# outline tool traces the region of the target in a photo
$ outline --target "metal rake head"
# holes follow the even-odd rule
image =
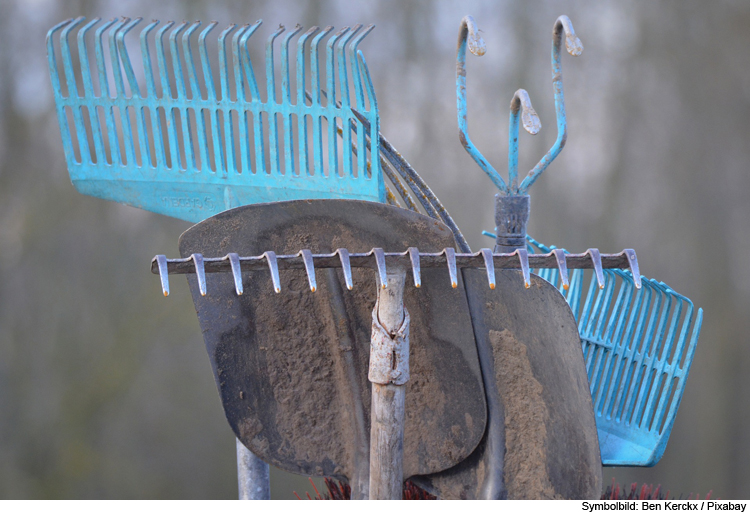
[[[553,269],[540,269],[537,274],[560,289],[571,307],[578,324],[595,412],[603,464],[610,466],[653,466],[660,460],[665,450],[682,396],[699,337],[703,314],[702,309],[695,310],[690,300],[674,291],[662,282],[641,277],[642,288],[638,288],[631,272],[615,269],[604,269],[599,277],[593,275],[584,297],[585,281],[583,269],[572,271],[568,291],[563,291],[559,273]],[[549,248],[529,237],[529,251],[550,252]]]
[[[207,37],[218,24],[212,21],[194,38],[202,23],[148,23],[140,32],[140,64],[134,66],[125,38],[142,20],[123,18],[102,22],[97,17],[81,27],[84,17],[58,23],[47,34],[48,59],[65,154],[71,179],[80,192],[195,222],[237,205],[293,199],[338,198],[386,201],[377,153],[378,131],[377,101],[364,57],[356,48],[373,27],[345,27],[326,40],[324,76],[320,65],[321,41],[334,31],[332,26],[311,28],[297,39],[295,93],[293,97],[289,52],[290,42],[302,29],[299,25],[281,38],[281,83],[277,86],[273,42],[285,32],[282,25],[267,38],[265,49],[265,99],[255,75],[247,43],[262,21],[240,27],[231,24],[218,35],[217,52],[209,53]],[[368,155],[365,146],[365,126],[353,112],[366,116],[375,146]],[[80,26],[76,34],[77,59],[71,51],[70,33]],[[193,49],[197,48],[200,70],[196,69]],[[218,60],[218,68],[211,64],[214,54]],[[94,49],[93,60],[90,53],[91,39]]]

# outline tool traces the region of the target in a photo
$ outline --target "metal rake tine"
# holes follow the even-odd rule
[[[628,260],[628,264],[631,271],[636,288],[639,289],[642,287],[642,282],[637,259],[635,251],[632,249],[625,249],[624,252],[626,255]]]
[[[291,106],[290,70],[289,67],[289,41],[303,29],[301,25],[297,24],[293,30],[287,33],[282,41],[281,50],[282,74],[282,88],[281,92],[282,104]],[[295,174],[294,143],[294,138],[291,114],[286,111],[283,116],[284,157],[285,161],[285,173],[290,174]],[[298,125],[300,124],[298,119]]]
[[[556,20],[553,29],[552,56],[552,75],[558,134],[556,142],[524,179],[519,188],[521,193],[526,193],[540,175],[557,156],[564,147],[567,137],[567,127],[563,88],[563,81],[560,56],[560,50],[563,31],[566,37],[566,49],[571,56],[579,56],[583,50],[583,46],[575,33],[570,19],[563,15]]]
[[[553,252],[555,256],[558,268],[563,289],[568,290],[570,286],[569,278],[564,250],[560,249],[554,249]]]
[[[518,257],[522,272],[524,283],[526,289],[530,288],[530,271],[528,257],[528,253],[526,249],[522,248],[518,248],[512,253],[518,256]]]
[[[524,129],[532,135],[536,135],[541,130],[541,123],[538,116],[531,103],[528,93],[523,89],[519,89],[515,93],[510,106],[509,129],[508,170],[508,185],[512,193],[518,193],[518,183],[517,179],[518,169],[518,146],[519,120],[523,125]]]
[[[600,289],[604,289],[605,284],[602,267],[601,256],[599,250],[595,248],[589,248],[586,253],[586,254],[590,255],[596,276],[598,284]]]
[[[158,267],[161,285],[165,297],[169,295],[169,278],[167,260],[165,255],[157,255],[155,257]]]
[[[285,29],[283,25],[279,25],[278,29],[269,36],[266,43],[266,70],[267,92],[267,102],[277,102],[276,98],[274,65],[274,56],[273,45],[274,41]],[[280,171],[280,163],[278,149],[278,138],[277,123],[274,115],[269,115],[269,128],[270,172],[278,174]]]
[[[349,253],[347,249],[343,248],[339,248],[336,252],[339,256],[340,260],[342,264],[342,269],[345,281],[346,286],[348,290],[352,290],[353,286],[351,265],[350,264]]]
[[[381,248],[373,248],[371,252],[375,257],[377,269],[378,281],[379,285],[381,289],[385,289],[387,286],[387,275],[385,258],[384,254],[384,250]]]
[[[407,251],[408,251],[412,268],[413,276],[414,280],[414,284],[416,288],[421,288],[421,277],[420,256],[418,248],[413,247],[409,247]]]
[[[236,253],[228,253],[225,258],[229,260],[230,264],[236,291],[237,295],[240,296],[244,293],[242,278],[241,263],[239,259],[239,255]]]
[[[205,296],[207,292],[205,270],[204,264],[204,260],[202,254],[198,253],[193,253],[190,258],[193,260],[195,266],[196,276],[198,281],[199,289],[201,296]]]
[[[452,288],[457,288],[458,284],[457,269],[455,251],[453,248],[444,248],[442,253],[445,254]]]
[[[272,282],[275,293],[280,293],[281,289],[278,266],[277,260],[275,252],[271,251],[266,251],[263,255],[266,259],[268,264],[271,275]]]
[[[311,292],[315,292],[317,288],[316,282],[314,265],[312,253],[309,249],[302,249],[298,255],[302,257],[305,267]]]
[[[496,287],[496,280],[495,273],[494,260],[493,255],[491,250],[487,248],[482,248],[480,251],[483,257],[485,265],[488,281],[489,287],[494,290]]]
[[[460,25],[457,48],[456,69],[457,111],[458,117],[459,139],[466,150],[474,160],[498,188],[501,192],[508,192],[508,187],[500,175],[481,153],[471,140],[468,133],[467,122],[466,83],[466,51],[467,43],[472,54],[482,56],[486,51],[485,43],[479,34],[479,30],[471,16],[465,16],[462,20]]]
[[[376,27],[372,24],[368,26],[353,40],[349,46],[349,55],[350,65],[354,82],[355,91],[355,95],[357,103],[357,108],[364,111],[364,91],[361,83],[361,79],[359,67],[357,60],[358,47],[362,40]]]

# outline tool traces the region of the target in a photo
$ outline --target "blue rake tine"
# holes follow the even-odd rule
[[[219,23],[213,20],[199,35],[199,50],[203,75],[206,87],[207,100],[212,101],[217,101],[217,96],[215,82],[208,54],[206,39],[208,35]],[[227,170],[224,161],[224,154],[223,145],[219,134],[219,110],[215,108],[206,110],[209,116],[213,146],[214,173],[219,172],[223,173]],[[204,166],[204,171],[210,170],[210,164],[207,162]]]
[[[159,20],[154,20],[141,31],[140,37],[142,56],[146,81],[146,93],[148,98],[155,99],[157,95],[148,39],[150,34],[159,23]],[[157,109],[150,109],[151,128],[155,157],[151,163],[156,167],[166,167],[167,165],[163,144],[163,133]]]
[[[240,41],[241,50],[243,54],[244,76],[250,88],[251,99],[255,104],[251,107],[254,108],[261,104],[261,99],[259,89],[252,64],[249,51],[247,44],[248,40],[262,23],[262,20],[258,19],[245,34]],[[263,135],[263,113],[259,110],[252,110],[253,120],[253,130],[255,141],[255,175],[263,175],[267,173],[265,162],[264,153],[265,143]],[[247,171],[251,168],[248,166]]]
[[[282,41],[281,47],[282,77],[282,85],[281,89],[282,107],[287,109],[283,114],[284,155],[285,163],[285,173],[290,176],[295,176],[296,174],[294,155],[294,137],[290,110],[292,106],[291,99],[289,60],[289,51],[288,49],[290,40],[302,30],[302,26],[297,24],[295,28],[286,35]]]
[[[174,22],[168,22],[157,31],[155,38],[155,44],[157,56],[157,66],[161,87],[162,99],[171,103],[174,99],[172,96],[172,88],[169,81],[168,70],[164,49],[164,45],[163,38],[165,33],[174,26]],[[179,153],[177,143],[177,135],[172,106],[164,106],[164,110],[167,126],[167,141],[169,148],[169,167],[174,170],[179,169]]]
[[[327,26],[317,35],[313,39],[310,46],[311,64],[311,107],[320,107],[321,86],[320,81],[319,46],[320,41],[329,34],[334,29],[333,26]],[[320,176],[324,175],[323,164],[322,117],[319,115],[313,115],[313,152],[314,174]]]
[[[191,99],[195,101],[203,101],[200,87],[198,81],[192,49],[190,42],[192,35],[201,25],[200,21],[195,21],[185,32],[182,38],[184,63],[191,94]],[[206,133],[205,117],[203,113],[200,109],[193,109],[196,128],[196,135],[198,143],[198,152],[201,166],[201,170],[210,166],[208,162],[208,141]],[[199,170],[198,166],[195,162],[195,148],[192,144],[192,134],[189,139],[191,144],[191,152],[193,156],[193,165],[196,171]],[[189,118],[189,111],[187,115]]]
[[[308,124],[304,110],[307,109],[305,92],[306,88],[306,71],[304,50],[307,40],[320,29],[318,26],[313,26],[300,37],[297,42],[296,65],[296,84],[297,88],[296,101],[296,105],[299,109],[297,114],[298,118],[299,174],[302,177],[310,176],[308,150]]]
[[[84,90],[84,97],[87,101],[86,105],[92,129],[92,133],[96,157],[96,163],[100,163],[104,158],[104,150],[96,108],[89,102],[95,97],[89,63],[88,50],[86,42],[86,37],[89,31],[102,20],[99,18],[95,18],[79,30],[77,37],[80,64],[82,71],[82,79]]]
[[[68,93],[68,97],[76,102],[70,106],[73,117],[81,160],[81,164],[91,163],[92,159],[89,150],[86,132],[83,122],[81,106],[79,100],[79,92],[74,73],[69,45],[69,33],[84,21],[85,17],[79,17],[73,21],[62,30],[61,35],[61,54],[63,61],[64,71]]]
[[[285,29],[281,24],[278,29],[271,34],[267,40],[266,45],[266,69],[267,91],[267,101],[270,103],[278,103],[276,96],[275,78],[274,69],[274,57],[273,44],[275,40]],[[268,116],[269,122],[270,167],[271,174],[280,174],[280,162],[278,148],[278,128],[275,112],[269,112]]]
[[[54,42],[53,38],[56,32],[73,22],[73,19],[68,19],[53,26],[47,33],[46,38],[47,51],[49,64],[50,75],[57,106],[62,108],[62,94],[60,78],[58,71],[57,59],[55,55]],[[73,154],[72,143],[65,116],[64,111],[58,111],[58,123],[60,127],[63,145],[67,163],[70,167],[75,161]]]
[[[365,96],[364,89],[362,85],[362,75],[359,66],[357,54],[360,42],[374,29],[375,25],[371,25],[354,38],[349,46],[349,52],[350,66],[354,83],[355,93],[357,108],[360,112],[365,112]],[[358,173],[359,177],[367,177],[366,137],[363,123],[357,118],[356,123]],[[408,205],[411,198],[409,197]]]
[[[385,185],[382,177],[380,161],[378,155],[380,148],[379,117],[378,106],[373,83],[364,55],[361,50],[357,50],[357,57],[361,74],[365,83],[370,109],[370,131],[371,138],[370,153],[371,157],[370,162],[371,172],[370,179],[375,180],[378,186],[378,194],[382,203],[385,196]]]
[[[345,54],[345,48],[349,42],[357,33],[362,28],[362,24],[356,24],[345,36],[338,41],[337,46],[337,56],[339,83],[341,91],[341,105],[345,107],[351,107],[351,102],[349,92],[349,84],[347,72],[347,66]],[[343,119],[341,125],[343,146],[342,151],[343,175],[353,174],[352,167],[352,149],[348,147],[351,145],[351,132],[350,119]]]
[[[336,73],[334,61],[334,49],[336,42],[349,31],[349,27],[345,26],[330,38],[326,45],[326,79],[327,87],[326,96],[327,100],[326,109],[330,111],[326,112],[328,135],[328,177],[332,178],[339,175],[338,154],[337,131],[335,112],[336,106],[336,98],[335,83]],[[344,148],[348,149],[350,145],[344,145]]]
[[[260,25],[256,23],[255,25],[248,25],[244,26],[234,34],[231,42],[233,67],[236,90],[236,100],[238,103],[247,101],[243,72],[242,50],[246,48],[247,41],[249,38]],[[239,172],[244,173],[250,173],[250,165],[249,138],[246,111],[238,109],[236,118],[238,122],[237,126],[239,133],[238,137],[240,154],[240,167]],[[229,112],[230,120],[230,125],[233,126],[233,119],[232,112]],[[233,206],[226,202],[225,207],[230,208]],[[231,198],[227,201],[231,202]]]
[[[178,100],[187,100],[185,81],[183,71],[182,63],[177,42],[180,33],[184,31],[188,26],[188,22],[183,22],[172,30],[169,37],[170,46],[170,50],[172,57],[172,63]],[[172,111],[172,120],[177,113],[180,117],[182,133],[182,144],[185,160],[185,165],[180,168],[192,173],[195,169],[195,161],[194,150],[192,142],[192,129],[188,115],[187,108],[174,107]]]
[[[141,22],[142,18],[139,17],[133,20],[119,31],[116,37],[118,52],[127,78],[131,93],[131,103],[130,107],[134,109],[140,156],[140,166],[147,165],[151,165],[151,160],[146,129],[145,117],[141,94],[124,40],[126,34]]]
[[[130,117],[128,110],[128,104],[122,73],[121,59],[117,48],[116,37],[123,28],[130,26],[131,18],[123,17],[109,32],[108,36],[111,61],[115,87],[116,104],[114,106],[118,108],[122,130],[123,141],[125,148],[125,159],[121,160],[128,164],[135,164],[135,154]]]

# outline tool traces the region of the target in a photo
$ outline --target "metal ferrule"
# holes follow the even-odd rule
[[[529,216],[529,195],[517,195],[495,194],[495,203],[496,244],[494,248],[494,253],[511,253],[517,249],[524,249],[526,245],[526,233]]]

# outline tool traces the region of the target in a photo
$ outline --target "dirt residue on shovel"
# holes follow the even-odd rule
[[[557,499],[562,498],[553,488],[548,474],[545,444],[547,435],[546,423],[549,419],[548,409],[542,396],[542,386],[534,376],[525,345],[519,342],[509,330],[498,331],[490,330],[490,340],[495,358],[495,374],[505,410],[505,440],[506,450],[504,468],[504,478],[509,499]]]

